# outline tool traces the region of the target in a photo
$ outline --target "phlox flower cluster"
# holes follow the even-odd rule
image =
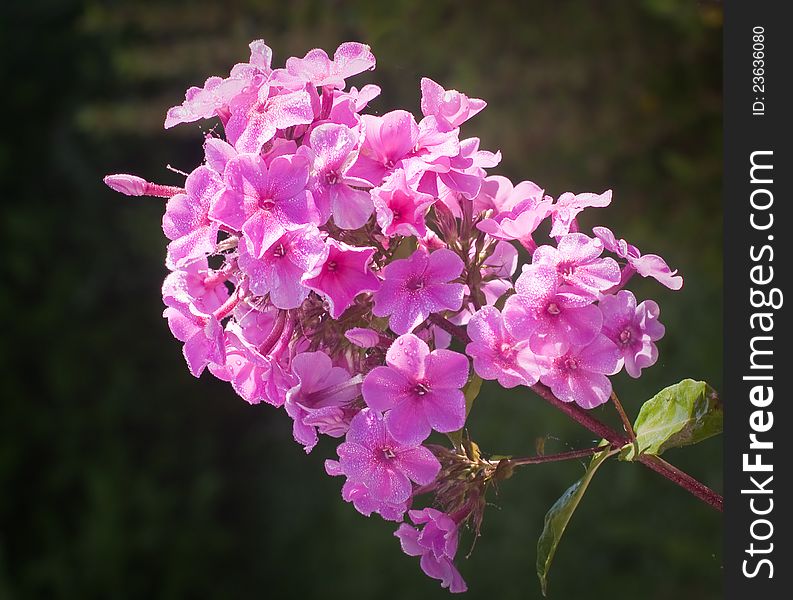
[[[461,431],[466,422],[466,384],[477,376],[507,387],[547,385],[560,400],[589,409],[608,401],[612,376],[624,368],[632,378],[656,362],[663,329],[655,301],[640,301],[624,287],[635,273],[677,290],[683,282],[658,255],[646,255],[602,226],[589,235],[579,230],[577,216],[585,209],[609,205],[612,194],[565,193],[554,200],[532,181],[513,182],[487,171],[500,163],[500,153],[480,149],[480,139],[461,137],[461,126],[485,107],[485,102],[422,78],[420,118],[404,110],[367,115],[367,105],[381,93],[378,86],[348,87],[347,80],[376,66],[368,45],[344,42],[331,57],[317,49],[274,69],[271,50],[261,41],[253,41],[248,62],[235,65],[227,77],[212,77],[187,91],[184,102],[168,110],[165,128],[209,118],[220,123],[205,136],[203,163],[187,175],[182,187],[161,186],[132,175],[109,175],[104,181],[119,193],[168,197],[163,220],[169,273],[163,285],[164,315],[194,377],[206,371],[230,384],[245,402],[282,407],[292,422],[294,439],[310,453],[322,435],[339,440],[338,459],[325,462],[328,474],[343,477],[342,497],[360,512],[400,523],[396,533],[406,554],[419,557],[422,570],[455,593],[467,589],[454,563],[461,525],[481,521],[484,484],[476,463],[427,442],[431,434]],[[530,260],[519,269],[519,247],[529,252]],[[427,508],[411,508],[425,494]]]

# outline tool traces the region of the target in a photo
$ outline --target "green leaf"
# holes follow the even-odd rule
[[[466,405],[466,420],[470,412],[474,401],[480,392],[483,381],[476,373],[472,373],[469,377],[467,382],[462,389],[465,397]],[[447,435],[457,449],[462,448],[463,429],[455,431],[447,434]]]
[[[610,454],[607,450],[593,456],[583,477],[566,490],[545,515],[544,528],[538,541],[536,570],[541,584],[543,597],[547,595],[548,579],[548,573],[557,548],[563,534],[573,514],[578,506],[596,471]],[[607,446],[607,442],[601,443]]]
[[[665,389],[643,404],[634,426],[637,439],[636,445],[625,446],[620,455],[620,460],[634,460],[637,447],[639,454],[661,455],[667,449],[694,444],[721,433],[723,428],[723,408],[717,393],[705,382],[686,379]]]

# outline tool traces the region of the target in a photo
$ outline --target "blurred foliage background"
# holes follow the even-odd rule
[[[161,131],[165,110],[182,100],[185,88],[248,58],[248,41],[263,37],[274,49],[277,63],[318,46],[331,52],[343,40],[366,41],[378,57],[378,69],[352,83],[377,82],[384,90],[373,109],[380,112],[403,106],[417,111],[421,75],[488,101],[490,106],[463,130],[505,157],[497,173],[538,182],[549,192],[615,190],[613,206],[585,218],[586,227],[601,223],[679,268],[687,281],[679,294],[643,280],[634,290],[659,301],[667,331],[658,365],[637,382],[621,373],[614,385],[631,415],[656,391],[684,377],[706,379],[719,389],[722,378],[721,223],[721,6],[687,0],[486,2],[249,0],[209,1],[14,0],[4,3],[0,25],[4,120],[0,149],[3,203],[0,231],[6,250],[0,269],[0,306],[3,316],[0,379],[0,598],[444,598],[447,593],[421,574],[416,560],[402,555],[391,524],[362,517],[339,498],[340,481],[324,475],[323,460],[335,453],[327,442],[308,456],[292,440],[288,416],[267,406],[249,407],[219,381],[191,378],[161,315],[159,287],[165,272],[160,200],[121,198],[100,183],[107,172],[132,172],[166,184],[180,181],[165,165],[189,171],[201,160],[201,126]],[[640,465],[612,463],[601,469],[562,541],[551,575],[550,598],[708,599],[721,597],[721,516]],[[529,599],[541,596],[534,572],[536,543],[547,508],[584,470],[575,462],[526,468],[504,484],[490,507],[473,557],[458,563],[470,587],[469,598]],[[488,453],[532,454],[536,438],[548,435],[547,453],[588,445],[592,437],[529,393],[486,386],[468,422],[473,436]],[[720,438],[670,453],[668,458],[718,490],[722,489]],[[607,409],[598,416],[616,423]]]

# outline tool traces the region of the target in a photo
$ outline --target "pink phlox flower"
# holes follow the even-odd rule
[[[324,262],[318,263],[314,270],[304,276],[303,283],[306,287],[315,291],[328,301],[330,317],[337,319],[352,305],[359,294],[366,292],[375,292],[380,286],[380,281],[372,271],[370,264],[375,249],[370,247],[355,247],[328,237],[327,244],[328,254]]]
[[[381,317],[390,316],[389,326],[397,334],[408,333],[428,318],[431,314],[445,310],[458,311],[462,306],[464,284],[451,282],[459,277],[464,266],[463,262],[452,250],[440,249],[429,254],[422,250],[417,250],[407,259],[394,260],[385,267],[382,273],[384,280],[379,290],[374,293],[374,315]]]
[[[365,488],[369,500],[396,505],[406,504],[412,493],[412,482],[419,485],[426,485],[432,483],[440,470],[440,463],[430,450],[421,445],[399,442],[388,431],[383,415],[372,409],[364,409],[352,418],[344,443],[340,444],[337,450],[339,457],[339,470],[353,483],[361,485]]]
[[[543,200],[544,190],[531,181],[523,181],[514,186],[508,178],[499,175],[487,176],[482,183],[480,193],[473,199],[473,207],[475,214],[488,210],[492,210],[494,215],[510,211],[523,202],[529,200],[536,204]]]
[[[211,203],[223,190],[222,181],[216,172],[205,166],[200,166],[190,173],[185,184],[185,193],[176,194],[168,200],[162,222],[162,227],[165,234],[171,241],[168,246],[166,265],[172,269],[182,266],[193,260],[212,254],[215,250],[219,225],[209,217]]]
[[[166,306],[177,308],[188,307],[189,312],[198,316],[207,316],[224,304],[230,295],[225,285],[226,277],[223,273],[209,269],[207,259],[203,257],[192,262],[180,269],[172,272],[165,278],[162,288],[163,301]]]
[[[169,327],[175,338],[183,343],[183,354],[190,372],[193,376],[199,377],[209,363],[216,363],[221,365],[225,364],[225,343],[223,327],[214,316],[200,316],[193,314],[186,306],[176,307],[170,306],[164,310],[163,316],[167,318]]]
[[[360,122],[360,117],[359,113],[367,106],[370,101],[380,95],[381,91],[380,87],[372,84],[367,84],[359,90],[353,86],[348,92],[335,91],[331,111],[330,109],[329,120],[335,123],[347,125],[349,127],[356,127]]]
[[[540,381],[549,387],[557,398],[565,402],[574,402],[583,408],[590,409],[607,402],[613,389],[607,375],[614,375],[621,367],[621,354],[616,345],[604,335],[599,334],[586,346],[570,346],[566,353],[554,359],[548,371],[540,377]]]
[[[235,392],[249,404],[257,404],[263,401],[276,407],[282,406],[286,399],[286,391],[293,386],[293,378],[278,360],[264,356],[248,344],[242,341],[237,329],[233,327],[234,323],[230,321],[226,333],[226,359],[223,365],[211,363],[208,368],[214,376],[221,380],[230,382]]]
[[[615,235],[606,227],[597,227],[593,228],[595,234],[603,243],[607,250],[626,260],[631,268],[643,277],[652,277],[667,288],[678,291],[683,285],[683,278],[677,274],[678,270],[672,270],[660,256],[653,254],[642,255],[638,248],[628,243],[623,239],[616,239]],[[627,280],[633,272],[623,273],[623,279]]]
[[[356,412],[349,406],[350,402],[360,395],[360,377],[352,378],[346,369],[334,366],[330,357],[322,351],[300,353],[292,359],[291,368],[297,383],[287,392],[285,410],[294,421],[293,432],[295,440],[303,445],[306,452],[310,452],[318,441],[318,432],[333,437],[343,437],[348,429],[350,420]]]
[[[225,126],[227,140],[241,153],[258,154],[266,143],[273,139],[277,131],[293,126],[310,124],[315,118],[315,101],[307,90],[285,92],[281,89],[265,84],[257,90],[252,90],[236,96],[230,105],[231,116]]]
[[[286,60],[286,69],[275,70],[272,81],[291,88],[300,87],[308,83],[315,87],[327,86],[333,88],[344,89],[346,79],[368,70],[373,70],[376,65],[376,60],[369,46],[356,42],[344,42],[336,49],[332,61],[323,49],[312,49],[302,58],[292,57]]]
[[[346,126],[333,123],[316,126],[310,133],[309,146],[302,146],[298,152],[305,155],[312,164],[312,174],[310,186],[314,201],[324,223],[332,213],[335,225],[343,229],[358,229],[367,222],[373,210],[372,198],[367,191],[353,188],[356,182],[346,178],[345,172],[357,158],[358,136],[355,132]]]
[[[543,195],[543,190],[531,181],[524,181],[513,187],[508,179],[498,176],[487,177],[482,186],[482,192],[474,201],[475,211],[492,210],[493,215],[484,219],[477,224],[478,229],[497,239],[510,241],[517,240],[530,245],[534,231],[551,214],[552,198]]]
[[[596,300],[600,294],[619,283],[621,276],[619,265],[611,258],[600,258],[604,247],[600,240],[591,238],[581,233],[571,233],[560,237],[556,248],[549,245],[540,246],[533,252],[532,264],[545,265],[555,269],[562,283],[561,288],[568,294],[580,296],[584,299]]]
[[[565,235],[570,232],[574,226],[574,222],[578,214],[588,207],[603,207],[608,206],[611,202],[612,193],[610,189],[601,194],[587,193],[574,194],[570,192],[563,193],[556,201],[552,208],[552,228],[549,235],[555,237]]]
[[[469,97],[455,90],[445,90],[442,86],[427,77],[421,79],[421,111],[426,116],[434,116],[442,127],[447,130],[455,129],[485,108],[487,104],[484,100]]]
[[[380,186],[371,190],[371,196],[376,214],[376,220],[384,234],[390,237],[396,235],[424,237],[428,232],[424,218],[435,200],[431,195],[416,191],[409,186],[406,180],[404,171],[400,169],[394,173]]]
[[[380,117],[364,114],[361,119],[364,135],[364,140],[356,160],[347,172],[347,176],[367,182],[373,186],[379,185],[388,174],[401,165],[401,161],[413,153],[419,138],[419,128],[412,113],[402,110],[394,110]]]
[[[343,485],[341,494],[344,501],[352,503],[357,511],[368,518],[373,513],[379,514],[384,520],[398,522],[402,521],[404,513],[408,510],[407,502],[385,502],[373,499],[366,486],[348,479]],[[332,476],[345,476],[339,461],[325,460],[325,471]]]
[[[506,328],[516,339],[528,339],[531,350],[537,354],[548,356],[561,354],[571,346],[582,346],[591,342],[600,331],[602,323],[602,315],[599,309],[590,299],[574,294],[567,293],[562,286],[562,281],[555,269],[547,265],[532,264],[523,266],[523,271],[515,283],[516,294],[508,298],[503,312]]]
[[[403,552],[410,556],[421,556],[420,565],[425,574],[432,578],[440,580],[442,588],[448,588],[451,593],[459,593],[467,591],[467,586],[453,563],[458,545],[458,526],[452,517],[434,508],[426,508],[422,510],[409,510],[408,514],[415,525],[422,526],[420,530],[403,522],[394,534],[400,541]]]
[[[466,347],[466,354],[472,357],[474,369],[479,376],[487,380],[497,380],[504,388],[512,388],[518,385],[532,385],[538,382],[540,376],[547,368],[549,362],[547,358],[537,356],[530,350],[528,341],[518,340],[505,329],[501,313],[495,307],[486,306],[475,313],[468,322],[467,331],[471,341]]]
[[[227,118],[228,108],[232,101],[247,88],[261,85],[270,73],[270,64],[272,53],[262,40],[256,40],[249,45],[251,52],[249,63],[236,64],[228,78],[214,76],[207,79],[203,88],[192,87],[187,90],[183,104],[168,109],[164,126],[167,129],[179,124],[210,118],[218,115]]]
[[[227,163],[224,175],[225,190],[217,195],[210,211],[210,217],[232,229],[244,232],[244,244],[249,254],[260,258],[286,230],[305,223],[318,224],[320,219],[313,202],[311,194],[306,188],[309,176],[309,162],[304,156],[276,156],[268,166],[259,155],[242,154],[232,159]]]
[[[297,308],[308,295],[309,289],[301,283],[303,276],[314,269],[316,265],[325,260],[329,250],[315,225],[304,225],[285,232],[278,238],[259,256],[251,253],[247,245],[242,245],[238,261],[240,269],[247,275],[249,288],[252,293],[260,295],[270,294],[270,300],[274,306],[283,309]]]
[[[627,373],[634,378],[639,378],[642,369],[653,365],[658,360],[658,350],[653,342],[662,338],[666,330],[658,320],[660,309],[655,301],[646,300],[637,305],[636,298],[630,291],[620,290],[616,294],[604,296],[599,303],[604,319],[602,333],[616,344],[622,356]]]
[[[461,388],[467,383],[469,368],[467,356],[449,350],[437,349],[431,352],[425,342],[413,334],[406,334],[397,338],[386,353],[386,366],[377,367],[367,374],[362,389],[364,400],[369,407],[379,411],[385,411],[385,422],[391,435],[400,442],[410,444],[419,444],[427,438],[432,430],[447,433],[462,428],[465,421],[465,399]]]

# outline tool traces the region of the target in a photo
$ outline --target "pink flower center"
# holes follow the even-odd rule
[[[569,279],[574,275],[575,269],[575,265],[567,263],[560,263],[557,268],[557,270],[563,278]]]
[[[628,327],[620,333],[619,337],[620,345],[624,346],[628,345],[632,340],[632,333]]]
[[[393,209],[392,212],[392,220],[396,222],[400,220],[401,218],[401,212],[397,209]]]
[[[415,276],[408,279],[405,284],[407,289],[413,291],[417,291],[422,289],[425,287],[425,283],[423,279],[419,276]]]
[[[500,356],[506,361],[510,360],[514,357],[515,351],[513,346],[505,341],[500,344],[499,351]]]
[[[333,185],[339,182],[339,174],[335,171],[331,171],[326,174],[325,178],[326,184],[331,185]]]
[[[269,198],[265,198],[265,199],[260,200],[260,207],[264,210],[270,210],[275,206],[275,202],[273,199]]]
[[[337,262],[332,260],[327,262],[325,266],[327,270],[333,272],[337,270],[338,266]]]
[[[389,460],[393,459],[397,456],[396,455],[392,448],[387,447],[381,449],[384,459]]]
[[[285,244],[279,243],[275,245],[273,252],[273,256],[277,258],[281,258],[285,256],[286,254],[286,249],[284,245]]]
[[[415,386],[414,391],[418,396],[422,396],[426,395],[429,391],[429,386],[423,383],[420,383]]]
[[[574,358],[568,358],[564,360],[564,365],[567,370],[573,371],[577,370],[578,366],[578,361]]]
[[[560,314],[561,312],[560,308],[558,306],[554,301],[547,306],[546,312],[550,315],[555,316]]]

